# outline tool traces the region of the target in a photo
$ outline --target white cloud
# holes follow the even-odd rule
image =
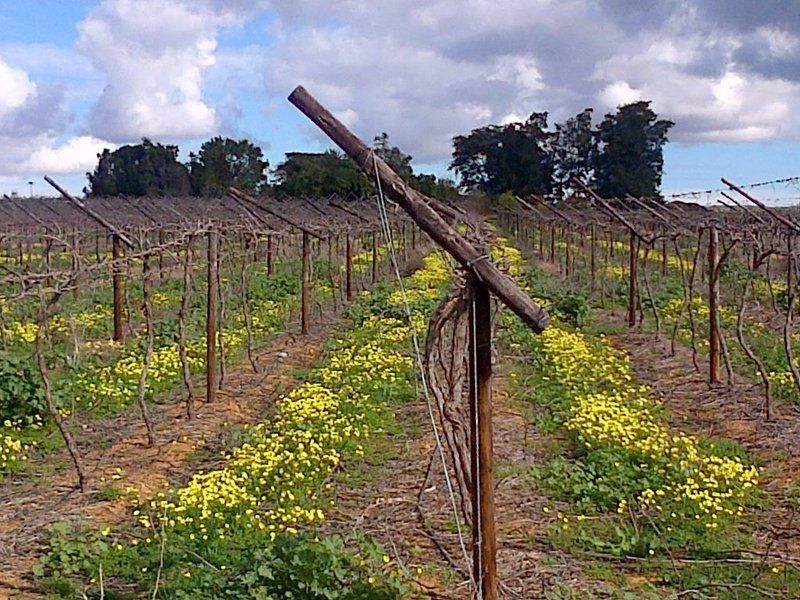
[[[78,26],[78,42],[73,49],[45,44],[0,46],[0,168],[4,174],[32,168],[84,170],[103,139],[117,144],[135,142],[142,136],[176,142],[239,130],[255,120],[242,107],[265,106],[265,128],[250,135],[284,128],[278,137],[283,141],[296,121],[281,121],[286,96],[296,84],[303,84],[366,141],[382,131],[418,161],[431,163],[449,159],[452,137],[485,124],[521,120],[534,111],[549,111],[552,124],[594,105],[598,116],[622,103],[646,98],[660,115],[677,122],[669,137],[675,141],[734,141],[800,137],[800,23],[775,10],[739,0],[665,0],[648,6],[634,0],[391,0],[100,0]],[[221,32],[240,27],[262,10],[270,12],[263,38],[246,29],[246,46],[221,44]],[[76,116],[64,110],[68,101],[80,107]],[[310,124],[306,130],[323,139]]]
[[[588,106],[596,106],[598,115],[630,101],[652,100],[655,111],[677,123],[669,137],[676,141],[738,141],[800,136],[800,89],[785,73],[800,75],[797,34],[790,23],[765,24],[748,32],[738,30],[739,19],[726,14],[725,4],[715,9],[727,25],[720,27],[711,22],[707,12],[684,0],[666,0],[656,9],[645,9],[631,0],[600,3],[590,0],[540,1],[506,0],[412,0],[402,3],[377,0],[370,3],[348,0],[327,5],[318,0],[273,3],[277,40],[264,64],[258,64],[268,92],[280,101],[295,84],[302,83],[333,111],[352,110],[358,117],[356,132],[367,140],[378,131],[388,131],[392,140],[423,162],[449,158],[451,137],[490,122],[500,122],[536,111],[549,111],[552,121],[567,118]],[[771,57],[792,63],[774,65],[771,71],[762,64]],[[749,44],[756,44],[752,59],[741,52]]]
[[[214,106],[205,99],[203,87],[205,74],[215,63],[219,28],[238,24],[258,6],[260,2],[246,2],[147,0],[105,0],[78,25],[79,34],[78,47],[106,77],[106,86],[89,117],[89,130],[93,135],[118,142],[132,141],[144,136],[164,138],[173,140],[194,138],[215,133],[221,121]]]
[[[47,85],[32,80],[26,71],[12,65],[0,58],[0,156],[1,174],[16,174],[27,171],[27,161],[35,150],[54,142],[58,134],[68,121],[64,105],[64,94],[61,88]]]
[[[643,99],[642,91],[631,87],[626,81],[616,81],[603,88],[598,97],[606,108],[612,109],[618,106],[638,101]]]
[[[15,110],[24,106],[26,102],[36,91],[36,86],[28,77],[25,71],[15,68],[0,60],[0,119],[6,117]]]
[[[97,156],[106,148],[113,150],[116,146],[105,141],[89,136],[75,137],[60,145],[44,145],[33,151],[30,157],[23,166],[23,170],[30,172],[40,172],[50,174],[84,172],[93,169],[97,163]]]

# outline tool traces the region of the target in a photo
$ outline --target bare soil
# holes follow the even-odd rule
[[[456,527],[441,460],[424,400],[420,399],[397,414],[406,427],[405,434],[389,440],[393,458],[377,465],[357,464],[350,468],[358,470],[358,476],[337,486],[335,505],[326,528],[342,534],[360,531],[370,534],[383,544],[397,563],[422,587],[429,598],[460,600],[471,597],[468,561],[465,557]],[[507,377],[498,374],[493,382],[496,472],[496,516],[498,539],[498,576],[501,583],[501,597],[531,600],[541,598],[558,583],[591,593],[601,592],[602,585],[591,582],[582,571],[580,561],[552,545],[547,539],[547,528],[556,520],[557,508],[553,502],[533,490],[523,476],[534,464],[544,464],[552,438],[537,432],[524,412],[529,404],[509,396]],[[464,543],[469,554],[472,534],[461,524]]]

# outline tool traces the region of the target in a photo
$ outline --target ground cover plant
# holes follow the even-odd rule
[[[761,511],[767,498],[759,490],[761,475],[758,465],[737,445],[725,440],[711,440],[682,432],[669,424],[669,414],[647,386],[636,382],[628,355],[612,346],[603,334],[583,332],[574,319],[555,310],[561,298],[575,295],[571,287],[555,280],[536,267],[523,266],[520,252],[508,248],[497,252],[519,265],[515,270],[522,275],[529,290],[535,289],[556,318],[541,336],[534,336],[511,317],[503,320],[502,342],[513,350],[536,358],[530,363],[518,363],[512,371],[519,396],[536,403],[536,426],[558,437],[548,462],[529,471],[529,485],[548,494],[553,502],[543,510],[554,513],[548,536],[555,544],[590,560],[586,568],[611,582],[621,579],[604,572],[604,561],[613,557],[634,561],[628,570],[644,575],[648,583],[632,587],[622,578],[619,585],[641,595],[668,593],[669,588],[702,597],[706,588],[710,597],[757,598],[763,593],[795,593],[799,582],[797,569],[776,557],[761,559],[745,550],[757,545],[752,537],[753,515]]]
[[[406,279],[403,291],[389,285],[380,285],[373,294],[365,293],[351,309],[352,326],[333,340],[321,365],[308,373],[306,380],[278,400],[276,418],[247,429],[244,442],[225,456],[221,467],[198,473],[171,492],[152,499],[141,498],[134,504],[132,515],[137,523],[114,530],[88,531],[61,526],[52,532],[51,551],[37,570],[55,593],[97,593],[101,566],[108,589],[127,581],[140,590],[160,586],[169,597],[281,597],[290,590],[303,590],[306,598],[394,598],[408,589],[387,555],[367,539],[317,538],[313,528],[324,519],[326,503],[330,502],[325,485],[348,458],[363,454],[365,441],[388,427],[391,403],[407,401],[415,392],[413,361],[403,350],[409,347],[412,323],[419,325],[432,310],[449,278],[449,267],[438,254],[426,258],[425,267]]]

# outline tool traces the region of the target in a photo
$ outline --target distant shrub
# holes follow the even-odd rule
[[[11,419],[30,416],[44,412],[44,398],[41,380],[30,359],[23,359],[6,354],[0,353],[0,419]]]
[[[568,322],[575,326],[581,326],[585,324],[590,314],[591,310],[585,295],[573,292],[568,292],[556,298],[553,302],[553,312],[563,320]]]

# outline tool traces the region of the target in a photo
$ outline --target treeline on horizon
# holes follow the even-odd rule
[[[607,197],[658,197],[663,168],[663,147],[673,122],[658,118],[646,100],[618,107],[617,113],[609,113],[596,127],[592,122],[592,109],[585,110],[549,129],[547,112],[531,114],[524,122],[486,125],[454,138],[450,169],[458,175],[460,182],[413,171],[412,157],[390,143],[386,132],[374,138],[373,149],[411,186],[428,195],[439,198],[455,197],[460,193],[502,194],[560,196],[571,192],[573,177]],[[272,170],[260,147],[247,140],[215,137],[207,141],[184,163],[178,160],[179,146],[160,144],[145,138],[138,144],[103,151],[84,191],[87,196],[181,196],[220,197],[231,185],[251,194],[269,193],[281,196],[327,197],[332,195],[360,197],[374,192],[373,184],[348,157],[333,149],[322,153],[291,152]]]

